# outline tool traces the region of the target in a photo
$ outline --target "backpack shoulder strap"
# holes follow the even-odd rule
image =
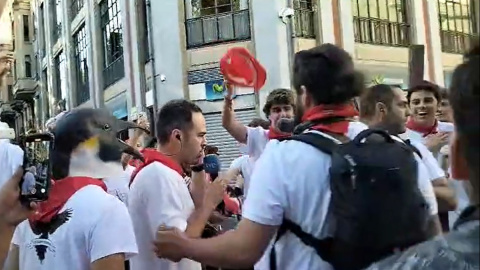
[[[321,135],[313,133],[314,132],[306,132],[308,133],[297,134],[299,135],[294,135],[286,139],[287,140],[292,140],[302,142],[308,144],[325,153],[329,155],[332,155],[336,150],[338,146],[339,145],[332,140]]]
[[[417,148],[413,145],[412,145],[410,140],[408,139],[403,141],[405,142],[405,143],[408,147],[410,149],[420,157],[420,159],[423,159],[423,157],[419,149]]]

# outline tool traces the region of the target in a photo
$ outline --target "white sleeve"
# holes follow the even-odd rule
[[[427,203],[429,207],[430,213],[431,215],[435,215],[438,214],[438,206],[435,194],[433,188],[429,173],[426,167],[420,158],[416,155],[415,156],[418,167],[418,176],[417,182],[418,180],[418,186]]]
[[[15,245],[20,247],[22,245],[23,241],[23,237],[24,231],[28,221],[24,221],[18,225],[15,229],[12,239],[11,243]]]
[[[104,209],[104,213],[94,226],[89,235],[89,251],[91,263],[103,258],[116,254],[125,254],[126,260],[137,254],[138,250],[132,222],[131,218],[125,205],[114,197],[113,196],[108,200],[109,205]]]
[[[432,181],[441,178],[446,177],[445,172],[439,165],[437,160],[424,144],[416,142],[411,142],[413,146],[417,148],[421,154],[423,163],[425,166],[429,175],[429,180]]]
[[[280,157],[282,156],[280,145],[282,144],[276,140],[268,143],[263,153],[255,164],[255,168],[251,176],[248,194],[243,211],[243,217],[254,222],[264,225],[277,226],[281,225],[284,215],[284,210],[287,205],[286,193],[284,184],[280,180],[282,177],[277,173],[284,170],[279,169],[284,165]]]
[[[243,162],[245,158],[245,156],[242,156],[237,158],[232,161],[230,166],[229,169],[236,169],[241,170]]]
[[[175,227],[182,231],[185,231],[187,227],[187,219],[183,205],[182,198],[179,193],[178,184],[179,180],[165,175],[160,171],[155,169],[156,163],[154,166],[149,168],[148,167],[143,170],[145,174],[139,175],[144,184],[141,192],[143,195],[149,224],[153,234],[161,224],[169,227]]]
[[[262,153],[265,147],[269,140],[268,137],[268,130],[266,130],[261,127],[251,128],[253,127],[247,127],[247,142],[246,146],[248,154],[249,155],[255,159],[258,159]]]

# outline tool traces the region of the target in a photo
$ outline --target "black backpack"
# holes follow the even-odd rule
[[[275,243],[288,231],[296,235],[304,244],[313,248],[324,261],[328,262],[337,270],[349,270],[364,269],[372,263],[392,254],[397,250],[401,250],[428,239],[428,223],[429,215],[428,206],[418,187],[417,180],[418,171],[413,149],[411,145],[394,140],[386,131],[369,129],[362,132],[352,141],[342,144],[338,144],[322,135],[310,132],[294,135],[286,140],[294,140],[309,144],[332,157],[332,164],[330,170],[330,188],[332,192],[328,216],[333,227],[328,229],[330,237],[321,240],[303,231],[301,227],[288,219],[284,220],[277,233]],[[275,246],[270,255],[270,269],[276,270],[276,259]]]

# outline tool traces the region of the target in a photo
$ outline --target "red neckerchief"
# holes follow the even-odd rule
[[[268,134],[268,137],[270,140],[275,139],[279,140],[290,137],[291,135],[291,133],[287,133],[279,131],[278,129],[272,126],[270,126]]]
[[[159,162],[177,172],[183,179],[184,173],[183,168],[175,161],[171,158],[161,153],[155,149],[144,149],[142,152],[145,162],[144,162],[138,167],[135,170],[132,174],[130,182],[130,187],[133,182],[136,176],[139,172],[141,170],[148,165],[154,162]]]
[[[406,124],[406,127],[411,130],[421,133],[424,136],[422,137],[426,137],[429,135],[438,133],[438,122],[436,119],[433,126],[427,127],[421,126],[419,125],[415,122],[414,121],[412,117],[409,117],[409,118]]]
[[[107,188],[104,182],[98,179],[87,177],[68,177],[61,180],[55,181],[50,191],[49,198],[47,201],[39,203],[38,210],[34,215],[29,218],[29,222],[33,227],[36,222],[49,223],[56,214],[63,208],[66,203],[76,192],[84,187],[91,185],[96,185],[107,191]]]
[[[326,119],[337,117],[344,117],[346,120],[325,124],[317,124],[310,129],[314,130],[336,134],[343,135],[347,134],[350,121],[348,119],[353,117],[358,116],[358,112],[352,104],[348,104],[346,105],[324,105],[316,106],[309,110],[305,112],[302,118],[302,122],[327,120]]]

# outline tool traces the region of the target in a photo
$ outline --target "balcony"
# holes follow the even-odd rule
[[[104,90],[108,87],[121,79],[125,76],[124,63],[124,59],[123,55],[122,55],[114,61],[108,66],[103,70],[103,74]]]
[[[36,91],[37,83],[34,78],[20,78],[15,81],[12,91],[14,96],[14,99],[19,100],[28,100],[33,99],[34,95],[35,97]]]
[[[296,37],[305,38],[310,38],[315,39],[316,35],[315,30],[315,24],[314,20],[315,16],[314,15],[314,11],[306,9],[295,9],[294,14],[294,21],[295,19],[294,28],[294,33]]]
[[[354,17],[354,30],[355,42],[376,45],[399,47],[407,47],[411,44],[410,33],[410,25],[407,23],[394,22],[373,18],[368,18]]]
[[[478,40],[478,35],[468,34],[460,32],[442,30],[440,32],[442,48],[442,52],[457,54],[463,54],[467,52],[471,49],[474,44],[475,40]]]
[[[186,22],[187,44],[188,49],[211,45],[224,42],[246,40],[251,39],[250,21],[249,10],[248,9],[230,13],[219,14],[212,16],[207,16],[189,19]]]

